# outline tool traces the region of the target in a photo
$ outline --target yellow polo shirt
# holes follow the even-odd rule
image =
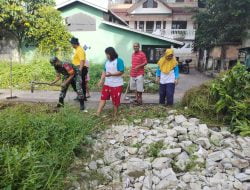
[[[86,61],[86,54],[84,50],[81,46],[78,46],[75,51],[75,53],[73,57],[73,61],[72,61],[74,65],[78,66],[79,64],[80,66],[80,61]]]

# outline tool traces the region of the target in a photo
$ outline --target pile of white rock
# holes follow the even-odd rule
[[[237,136],[228,132],[226,128],[219,129],[215,128],[209,129],[206,124],[201,124],[199,119],[193,118],[188,119],[182,115],[177,115],[175,110],[169,111],[168,118],[160,119],[155,119],[135,120],[133,124],[113,126],[102,133],[97,135],[93,148],[95,150],[104,150],[103,157],[93,160],[86,164],[85,172],[95,172],[105,177],[105,183],[102,184],[96,179],[91,188],[98,190],[170,190],[175,189],[191,190],[250,190],[250,138]],[[152,157],[152,151],[157,152]],[[84,189],[79,186],[78,189]]]

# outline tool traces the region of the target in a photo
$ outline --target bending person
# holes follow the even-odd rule
[[[73,89],[77,89],[76,90],[80,104],[80,110],[85,110],[84,99],[84,97],[82,87],[82,81],[80,72],[78,68],[72,64],[70,63],[60,61],[57,57],[54,57],[50,59],[50,61],[51,65],[55,67],[54,68],[57,74],[56,75],[56,79],[50,84],[52,85],[56,83],[60,80],[61,80],[61,76],[63,76],[63,81],[61,87],[61,92],[59,98],[59,102],[57,106],[58,107],[63,107],[64,105],[64,101],[69,85],[72,85]]]

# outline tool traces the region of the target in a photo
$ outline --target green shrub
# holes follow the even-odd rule
[[[193,89],[189,90],[185,95],[182,101],[183,105],[188,107],[189,111],[204,118],[206,117],[211,120],[225,123],[226,125],[230,125],[232,130],[243,135],[249,135],[250,131],[250,73],[247,71],[245,65],[238,64],[227,72],[218,78],[209,83]]]
[[[83,114],[70,107],[62,109],[58,112],[55,112],[50,106],[42,105],[16,105],[0,111],[0,189],[53,189],[63,189],[63,182],[69,166],[74,158],[74,151],[87,135],[92,131],[95,126],[102,127],[102,121],[98,119],[94,119],[90,114]]]

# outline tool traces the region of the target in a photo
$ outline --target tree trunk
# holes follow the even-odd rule
[[[220,71],[224,71],[224,67],[226,63],[226,49],[227,49],[225,45],[222,45],[221,48],[221,55],[220,60],[221,58],[221,64]]]

